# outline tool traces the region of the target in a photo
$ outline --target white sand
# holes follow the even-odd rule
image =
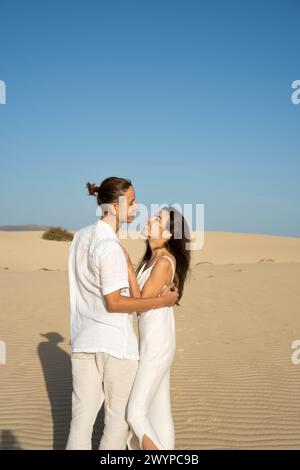
[[[210,449],[214,448],[253,449],[300,449],[300,366],[291,364],[292,341],[300,338],[300,239],[296,238],[216,232],[206,232],[204,249],[193,253],[192,270],[180,307],[175,307],[177,334],[177,353],[172,369],[172,405],[175,424],[177,449]],[[0,340],[5,341],[7,349],[7,364],[0,367],[0,448],[48,449],[64,447],[70,418],[71,380],[69,334],[69,304],[66,266],[69,243],[41,240],[41,232],[0,232]],[[143,241],[125,242],[135,263],[143,251]],[[98,424],[99,429],[104,416],[101,411]],[[46,338],[40,334],[55,333]],[[95,441],[100,438],[96,432]]]

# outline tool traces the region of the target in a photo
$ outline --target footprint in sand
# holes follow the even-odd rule
[[[213,263],[208,261],[202,261],[204,262],[199,262],[194,265],[197,266],[202,264],[206,264],[213,265]]]
[[[271,262],[275,262],[275,260],[270,258],[264,258],[260,259],[257,263],[262,263]]]

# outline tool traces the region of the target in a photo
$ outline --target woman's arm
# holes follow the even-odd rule
[[[168,285],[171,283],[173,274],[172,267],[169,261],[165,258],[162,257],[156,261],[155,265],[152,269],[150,275],[145,283],[141,292],[141,298],[152,297],[157,297],[161,295],[164,285]]]
[[[179,295],[178,290],[170,280],[172,279],[170,262],[163,258],[157,261],[156,264],[151,271],[151,273],[141,293],[132,263],[126,249],[123,244],[121,244],[128,264],[128,276],[130,288],[130,297],[122,296],[118,290],[105,296],[105,300],[108,311],[121,313],[132,312],[142,313],[147,310],[155,308],[160,308],[166,306],[171,306],[175,304]],[[163,291],[164,284],[167,286]]]
[[[137,280],[134,268],[129,255],[125,247],[122,243],[120,243],[123,249],[126,258],[128,269],[128,278],[129,282],[130,296],[132,297],[139,298],[141,297],[141,293]]]
[[[155,265],[151,271],[150,275],[141,291],[139,287],[134,269],[129,255],[127,252],[126,248],[122,245],[125,256],[127,261],[128,269],[128,275],[130,290],[130,295],[136,298],[157,297],[161,295],[163,290],[163,286],[169,286],[172,280],[172,269],[169,261],[164,258],[160,258],[155,264]]]
[[[130,288],[130,295],[133,297],[137,298],[141,298],[141,293],[136,276],[135,271],[131,262],[131,260],[129,265],[128,263],[128,276]]]

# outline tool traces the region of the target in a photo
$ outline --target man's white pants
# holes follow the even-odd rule
[[[137,370],[138,366],[138,360],[121,359],[104,352],[95,353],[75,352],[71,356],[72,366],[73,389],[72,398],[72,418],[66,450],[90,450],[94,423],[104,401],[105,413],[104,429],[99,448],[101,450],[125,450],[129,431],[128,425],[125,418],[127,405]]]

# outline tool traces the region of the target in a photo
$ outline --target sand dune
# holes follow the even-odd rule
[[[172,405],[175,424],[177,449],[300,449],[300,365],[292,365],[291,358],[293,341],[300,338],[300,293],[299,289],[300,267],[300,239],[295,238],[214,232],[207,232],[203,250],[193,253],[192,270],[180,308],[176,306],[177,350],[172,370]],[[41,232],[0,232],[0,339],[7,344],[7,364],[0,366],[0,448],[45,449],[64,448],[69,425],[71,400],[71,376],[69,334],[69,311],[66,263],[69,243],[41,240]],[[125,241],[135,263],[143,251],[143,241]],[[94,445],[98,443],[103,423],[103,410],[97,422]]]
[[[205,232],[203,249],[192,252],[192,266],[198,263],[209,264],[226,264],[272,262],[300,262],[300,238],[292,237],[284,237],[223,232]],[[0,270],[21,271],[34,271],[42,269],[57,270],[66,270],[69,242],[48,241],[41,238],[43,232],[36,231],[32,232],[0,232]],[[144,241],[140,239],[136,240],[130,239],[121,240],[131,253],[132,259],[136,263],[144,251]]]

